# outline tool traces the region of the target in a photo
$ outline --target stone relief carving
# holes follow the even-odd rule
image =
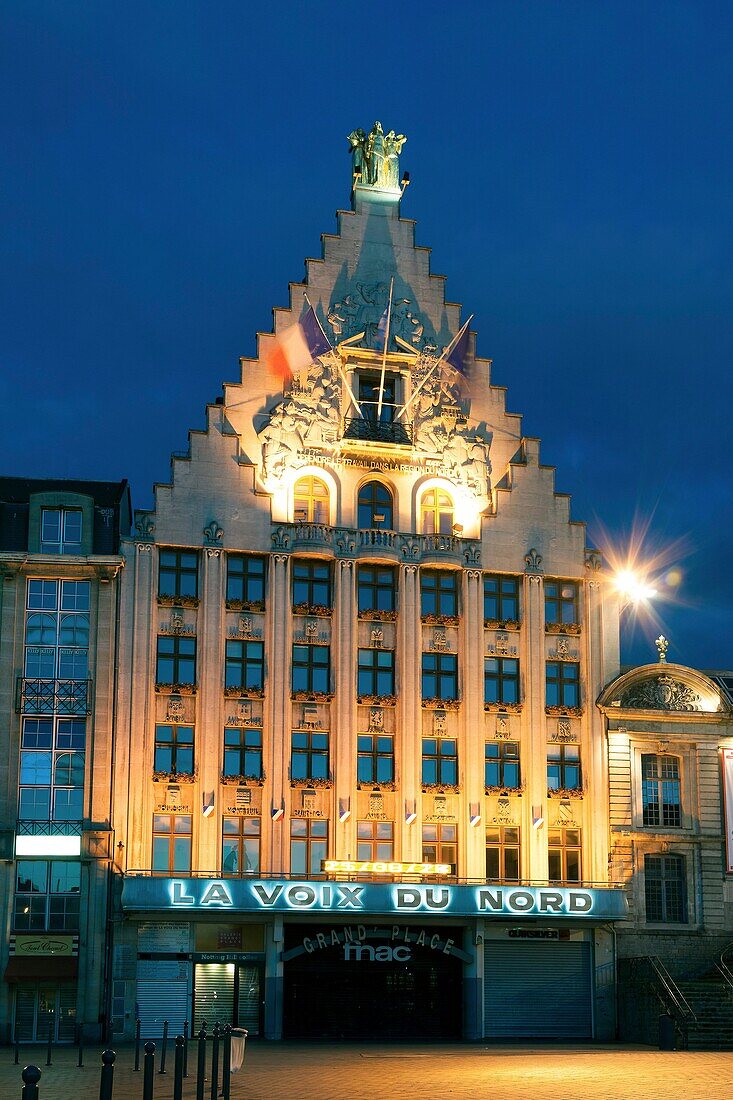
[[[541,554],[535,548],[531,548],[525,556],[524,558],[526,571],[535,573],[540,572],[543,558]]]
[[[203,530],[205,545],[210,546],[220,546],[224,532],[217,522],[218,521],[212,519],[211,521]]]
[[[699,711],[703,709],[701,696],[692,689],[672,677],[664,675],[634,686],[627,691],[620,699],[620,706],[629,708],[634,707],[650,709],[676,711]]]
[[[287,470],[308,464],[309,460],[303,453],[306,448],[335,443],[340,429],[340,408],[341,384],[334,352],[319,358],[309,367],[304,381],[294,384],[272,411],[269,421],[258,433],[262,446],[263,473],[265,480],[279,480]]]
[[[372,283],[359,283],[341,300],[334,303],[329,310],[328,319],[337,341],[352,340],[363,332],[359,346],[373,348],[379,345],[379,324],[389,302],[389,281]],[[413,304],[411,299],[393,296],[392,309],[390,316],[390,350],[395,350],[393,338],[397,337],[408,345],[418,349],[423,345],[424,323],[410,308]]]

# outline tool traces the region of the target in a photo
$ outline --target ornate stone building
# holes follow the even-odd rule
[[[206,430],[191,432],[188,455],[173,458],[171,483],[156,486],[154,511],[137,514],[136,535],[123,546],[115,784],[115,851],[123,876],[114,928],[111,1011],[115,1033],[131,1036],[137,1011],[147,1033],[211,1019],[216,1010],[267,1036],[610,1036],[615,1029],[612,922],[625,915],[624,893],[609,880],[608,773],[604,720],[594,701],[619,672],[617,599],[549,467],[542,465],[538,440],[524,437],[460,313],[400,209],[399,138],[375,128],[369,136],[355,130],[352,210],[338,214],[337,233],[324,236],[322,257],[306,261],[306,282],[291,284],[289,307],[275,310],[275,334],[259,334],[256,358],[241,360],[242,377],[207,409]],[[314,319],[325,342],[281,390],[266,363]]]

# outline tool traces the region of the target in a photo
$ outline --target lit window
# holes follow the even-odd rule
[[[421,530],[423,534],[452,534],[454,523],[454,512],[452,499],[445,491],[437,489],[432,489],[423,494],[421,505]]]
[[[520,857],[519,828],[512,826],[491,826],[486,829],[486,880],[493,882],[518,882],[520,878]]]
[[[294,523],[309,523],[328,524],[330,516],[329,491],[325,483],[319,478],[312,476],[307,476],[299,480],[294,487]]]
[[[152,872],[162,874],[189,873],[191,868],[191,834],[192,818],[190,814],[155,814],[153,821],[153,849]]]
[[[578,883],[582,881],[582,870],[581,833],[579,829],[561,828],[548,830],[548,873],[549,881],[553,883]]]

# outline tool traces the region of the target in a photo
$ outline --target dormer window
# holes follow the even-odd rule
[[[41,508],[41,553],[52,554],[73,555],[82,553],[82,509],[53,508]]]

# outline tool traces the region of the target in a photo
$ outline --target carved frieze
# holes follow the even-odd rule
[[[620,703],[622,707],[686,712],[703,710],[701,696],[691,688],[669,675],[662,675],[633,686],[621,696]]]

